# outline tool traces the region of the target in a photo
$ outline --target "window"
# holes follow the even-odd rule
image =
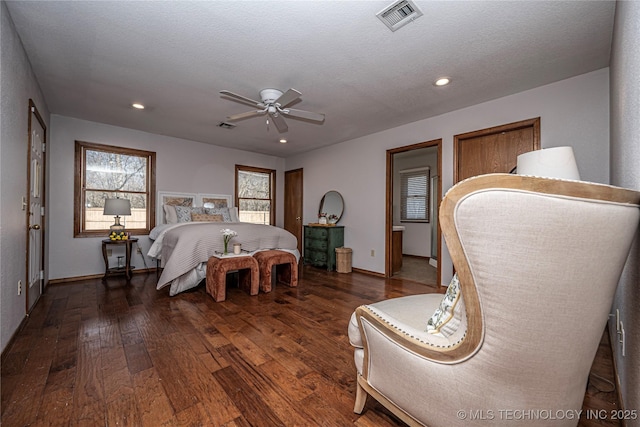
[[[418,168],[416,169],[405,170],[400,172],[401,186],[401,221],[406,222],[429,222],[429,192],[430,168]]]
[[[131,215],[122,217],[121,222],[129,232],[136,234],[148,234],[155,224],[155,152],[151,152],[84,142],[76,140],[75,147],[74,222],[74,237],[105,236],[114,221],[114,217],[102,215],[106,198],[125,198],[131,201]]]
[[[240,221],[261,224],[266,224],[275,225],[275,170],[236,165],[236,205],[238,208]]]

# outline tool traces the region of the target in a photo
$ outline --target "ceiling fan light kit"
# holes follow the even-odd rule
[[[262,103],[266,104],[273,103],[281,97],[283,93],[282,91],[275,89],[268,88],[260,91],[260,95],[262,102]]]
[[[267,127],[269,123],[269,117],[279,132],[283,133],[288,131],[288,127],[283,116],[315,122],[319,124],[323,123],[325,118],[324,114],[301,110],[285,108],[301,97],[302,93],[292,88],[283,93],[279,89],[267,88],[260,91],[260,102],[226,90],[219,92],[223,95],[246,104],[254,105],[260,109],[228,116],[227,120],[234,121],[267,114]]]

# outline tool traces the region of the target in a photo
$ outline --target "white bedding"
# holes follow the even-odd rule
[[[297,239],[290,232],[278,227],[246,223],[184,223],[159,225],[153,229],[149,236],[154,242],[148,252],[148,256],[161,259],[164,269],[157,285],[157,290],[169,285],[171,296],[197,286],[206,276],[206,264],[209,257],[223,250],[223,239],[220,230],[226,227],[235,231],[239,234],[232,239],[231,243],[241,243],[243,247],[250,255],[261,250],[276,249],[293,253],[298,261],[301,255],[297,249]]]
[[[162,224],[157,226],[152,229],[149,235],[149,239],[153,241],[153,243],[150,248],[147,254],[150,257],[154,258],[161,259],[162,245],[166,232],[174,228],[185,225],[192,224],[188,222],[184,223],[168,224]],[[220,227],[223,228],[228,228],[226,227]]]

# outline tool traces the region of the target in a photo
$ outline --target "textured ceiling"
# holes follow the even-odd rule
[[[612,1],[417,1],[424,15],[393,33],[374,15],[393,1],[270,1],[10,1],[6,3],[42,89],[51,113],[212,144],[285,157],[469,106],[608,66],[615,5]],[[240,120],[232,131],[215,126],[229,115],[249,111],[252,107],[220,97],[219,91],[228,90],[257,100],[262,88],[277,88],[284,91],[292,87],[302,92],[302,100],[292,107],[327,114],[322,126],[288,118],[289,131],[282,135],[262,117]],[[432,82],[443,74],[453,80],[449,86],[438,88]],[[132,101],[146,104],[144,112],[130,108]],[[290,140],[286,145],[277,143],[281,135]]]

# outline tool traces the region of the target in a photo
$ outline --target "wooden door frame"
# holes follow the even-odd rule
[[[31,192],[31,136],[33,123],[32,119],[33,115],[44,131],[43,140],[43,144],[47,145],[47,127],[33,100],[29,98],[27,141],[27,163],[26,167],[27,181],[27,188],[25,200],[26,230],[25,234],[26,246],[25,277],[27,278],[24,283],[25,297],[25,311],[27,315],[30,313],[29,300],[29,275],[30,243],[29,235]],[[42,153],[42,178],[41,207],[46,210],[46,179],[47,175],[46,164],[46,157],[47,151],[45,147]],[[40,253],[42,272],[46,270],[45,260],[46,224],[46,215],[41,215],[41,246]],[[40,296],[44,293],[46,286],[44,282],[46,276],[46,272],[40,282],[41,289]],[[37,300],[33,304],[34,308],[38,301]]]
[[[454,136],[453,152],[454,160],[454,184],[459,182],[459,152],[461,143],[463,140],[505,132],[507,132],[529,127],[533,127],[533,142],[535,151],[540,149],[540,117],[529,119],[520,121],[489,128],[470,132]]]
[[[388,278],[392,276],[392,255],[391,250],[393,226],[393,156],[398,153],[406,152],[424,148],[437,147],[437,158],[438,176],[442,177],[442,138],[387,150],[386,155],[386,204],[385,227],[385,277]],[[438,259],[436,280],[438,286],[441,286],[442,250],[442,240],[440,224],[438,220],[437,233],[437,243]],[[438,214],[440,205],[442,198],[442,179],[438,179],[438,183],[436,216]]]
[[[300,172],[300,176],[302,187],[302,191],[300,196],[300,200],[301,212],[304,208],[304,175],[303,168],[299,168],[290,170],[284,172],[285,175],[284,180],[285,187],[284,189],[285,197],[284,195],[285,200],[288,196],[288,191],[286,186],[287,182],[287,174],[295,172]],[[299,235],[303,238],[303,231],[302,212],[301,214],[301,218],[298,224],[299,230]],[[298,241],[297,243],[300,254],[300,259],[302,259],[302,255],[303,241]],[[283,219],[284,226],[287,223],[286,218],[288,214],[285,208]],[[283,203],[286,207],[285,201],[283,199]]]

